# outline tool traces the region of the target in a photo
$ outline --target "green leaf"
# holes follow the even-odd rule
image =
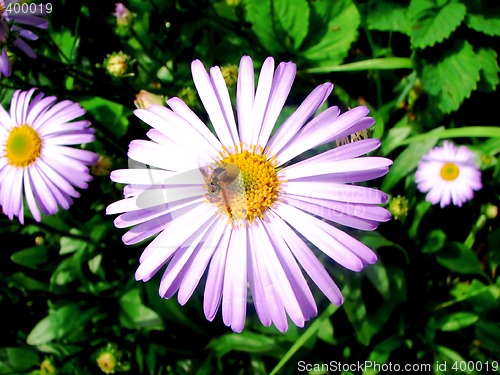
[[[105,128],[118,137],[124,136],[127,131],[129,123],[128,117],[132,112],[131,110],[126,108],[122,105],[100,97],[93,97],[81,99],[79,103]]]
[[[365,346],[369,345],[372,337],[374,333],[367,318],[367,311],[361,292],[361,281],[357,278],[352,278],[349,283],[344,286],[342,293],[345,297],[343,307],[347,317],[354,329],[356,338],[358,342]]]
[[[25,249],[12,254],[11,259],[14,263],[18,264],[31,269],[39,269],[39,266],[47,261],[47,257],[48,249],[44,246],[36,246],[29,248]]]
[[[164,327],[161,319],[155,311],[145,306],[142,302],[138,288],[134,288],[122,296],[119,301],[120,307],[119,319],[121,324],[126,328],[135,329],[162,330]]]
[[[462,103],[464,99],[469,97],[472,91],[476,89],[480,76],[480,67],[478,59],[472,47],[468,42],[458,41],[453,48],[444,52],[442,59],[437,61],[424,63],[421,73],[421,80],[423,86],[430,96],[430,100],[436,101],[436,106],[444,113],[450,113],[457,110]]]
[[[457,242],[451,242],[441,251],[437,254],[436,259],[438,263],[450,270],[462,274],[474,274],[485,275],[480,263],[473,251],[461,243]]]
[[[186,311],[185,307],[180,305],[175,299],[170,299],[158,298],[158,288],[156,283],[150,282],[143,285],[147,299],[147,303],[156,311],[165,322],[171,322],[176,325],[180,324],[186,326],[197,334],[204,334],[205,332],[192,320],[190,318]]]
[[[401,346],[404,342],[402,338],[397,336],[393,336],[379,343],[374,346],[372,351],[368,357],[368,361],[371,361],[378,364],[383,364],[387,362],[392,352]],[[380,372],[373,368],[366,368],[362,375],[374,375]]]
[[[56,338],[56,334],[52,329],[50,317],[48,316],[37,323],[37,324],[30,333],[27,338],[27,343],[30,345],[40,345],[45,344],[51,341]]]
[[[283,353],[283,349],[276,343],[275,339],[264,335],[245,331],[239,334],[230,333],[214,339],[212,339],[208,345],[208,348],[212,349],[216,356],[220,358],[232,351],[239,351],[251,353],[258,353],[271,355],[280,358]]]
[[[315,66],[333,66],[341,64],[346,57],[352,43],[357,39],[360,22],[360,15],[358,9],[351,0],[340,0],[336,1],[316,1],[311,3],[310,31],[301,49],[303,56]]]
[[[270,5],[274,7],[272,12],[276,30],[276,37],[280,40],[284,40],[283,44],[287,50],[297,51],[306,37],[308,30],[310,8],[306,0],[273,0]]]
[[[335,345],[336,343],[334,339],[334,328],[332,322],[329,320],[324,320],[319,330],[318,331],[318,338],[327,343],[331,345]]]
[[[393,150],[399,146],[410,134],[412,130],[412,126],[403,126],[399,127],[394,127],[389,130],[386,134],[387,134],[382,143],[381,152],[383,155],[387,155]],[[403,119],[407,119],[406,115]],[[401,121],[407,122],[407,120],[403,120]]]
[[[418,229],[423,218],[432,205],[430,202],[424,200],[424,201],[419,202],[416,206],[414,210],[414,218],[411,226],[408,232],[410,238],[414,241],[418,239]]]
[[[482,1],[474,0],[470,0],[466,2],[467,6],[467,16],[465,21],[468,27],[474,30],[490,36],[500,36],[500,7],[497,6],[493,7],[489,6]]]
[[[408,7],[400,2],[371,0],[368,5],[366,15],[366,20],[368,29],[382,31],[391,31],[400,32],[404,34],[409,34],[407,12]]]
[[[445,233],[440,229],[434,229],[426,236],[425,243],[422,249],[422,253],[435,253],[441,250],[445,243],[447,237]]]
[[[0,374],[18,374],[28,370],[38,365],[40,360],[36,352],[32,350],[23,348],[9,347],[0,348]]]
[[[496,51],[490,48],[480,48],[477,52],[479,64],[481,69],[480,72],[480,80],[478,84],[478,90],[486,92],[493,92],[496,88],[499,83],[499,68],[497,60],[497,55]]]
[[[287,352],[283,355],[278,363],[268,375],[276,375],[283,367],[293,356],[298,351],[310,340],[322,326],[324,321],[329,319],[339,307],[335,305],[330,304],[320,316],[314,320],[311,324],[298,339],[294,343]]]
[[[368,278],[384,299],[389,299],[390,297],[389,277],[385,266],[380,259],[378,262],[366,268],[365,272]]]
[[[275,38],[274,27],[271,11],[271,0],[257,1],[245,0],[243,3],[245,10],[245,19],[252,24],[252,29],[265,49],[271,53],[276,53],[281,52],[283,48],[279,41]]]
[[[15,283],[31,291],[41,290],[42,291],[48,291],[49,287],[47,283],[43,283],[26,275],[25,273],[21,272],[17,272],[11,276],[10,277]]]
[[[418,141],[435,138],[441,139],[458,138],[470,138],[481,137],[500,138],[500,127],[490,126],[471,126],[469,127],[447,129],[439,128],[441,129],[427,133],[414,136],[401,141],[401,145],[411,144],[412,143]]]
[[[69,304],[56,309],[50,309],[48,316],[39,321],[27,337],[27,343],[30,345],[44,345],[55,339],[65,339],[71,342],[77,342],[84,341],[90,333],[87,326],[91,320],[95,319],[98,308],[93,308],[82,311],[81,306],[74,304]]]
[[[456,284],[450,293],[454,298],[453,300],[445,302],[435,308],[438,309],[450,306],[454,304],[466,301],[468,306],[472,306],[473,311],[478,314],[489,313],[497,310],[500,306],[500,288],[495,285],[486,285],[476,279],[469,283],[462,282]]]
[[[297,50],[305,39],[308,30],[309,16],[309,6],[306,0],[274,0],[252,1],[244,0],[245,16],[246,20],[252,24],[252,29],[255,33],[264,47],[273,54],[290,50]]]
[[[80,239],[75,238],[71,237],[61,237],[60,242],[60,249],[59,254],[62,255],[68,254],[81,251],[84,250],[87,245],[87,242]]]
[[[479,318],[477,314],[470,312],[457,312],[445,316],[435,321],[435,328],[444,331],[456,331],[469,326],[477,322]]]
[[[55,31],[51,33],[54,42],[58,47],[60,51],[64,57],[67,61],[74,61],[74,51],[78,48],[79,44],[79,38],[73,35],[71,31],[65,28],[59,31],[55,32]]]
[[[488,259],[492,269],[496,269],[500,264],[500,228],[497,229],[491,232],[488,236],[489,251],[488,252]]]
[[[458,362],[458,363],[462,362],[466,362],[465,360],[460,354],[453,350],[447,347],[438,345],[433,347],[436,351],[437,356],[442,359],[440,362],[443,362],[443,360],[451,364],[451,363]]]
[[[475,329],[477,339],[480,341],[480,345],[493,352],[498,353],[500,346],[500,327],[497,321],[495,323],[482,320],[477,322]]]
[[[408,21],[410,24],[410,29],[411,43],[414,47],[419,48],[432,47],[435,43],[440,42],[449,37],[452,32],[458,27],[464,18],[466,13],[466,8],[463,4],[456,2],[449,2],[440,6],[433,0],[412,0],[408,9]]]
[[[385,58],[380,58],[360,61],[352,63],[340,65],[328,66],[306,69],[303,71],[310,73],[318,73],[341,72],[353,71],[376,70],[412,69],[412,62],[410,58],[387,57]]]
[[[391,167],[389,172],[384,179],[381,186],[381,190],[387,192],[391,190],[399,181],[410,173],[412,173],[423,156],[435,146],[438,140],[437,136],[417,142],[415,142],[408,146],[394,161],[394,163]],[[442,128],[438,128],[431,132],[439,131]]]

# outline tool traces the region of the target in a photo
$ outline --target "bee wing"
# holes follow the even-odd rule
[[[202,161],[202,160],[198,158],[197,160],[198,168],[202,175],[205,180],[209,179],[210,174],[211,174],[209,166]]]
[[[224,172],[219,175],[219,180],[226,184],[229,184],[236,180],[239,177],[241,177],[241,171],[239,167],[237,165],[228,163],[224,167]]]
[[[245,217],[248,211],[248,207],[244,182],[242,174],[239,167],[229,163],[226,167],[227,174],[224,178],[228,181],[226,186],[223,190],[224,194],[224,198],[226,201],[227,207],[230,211],[235,217]],[[231,194],[231,199],[226,200],[227,194]]]
[[[142,181],[138,184],[127,185],[125,189],[127,197],[135,197],[135,204],[138,209],[166,210],[172,205],[181,204],[181,203],[203,195],[205,189],[203,187],[204,182],[199,170],[197,168],[183,172],[173,172],[151,168],[144,164],[136,162],[132,163],[129,162],[129,168],[138,169],[142,176]]]

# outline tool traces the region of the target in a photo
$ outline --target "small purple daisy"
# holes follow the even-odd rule
[[[21,0],[0,0],[0,47],[2,51],[0,55],[0,75],[10,76],[11,70],[7,52],[11,45],[22,51],[31,58],[36,58],[36,54],[32,48],[27,44],[25,40],[37,40],[38,36],[31,31],[24,28],[24,25],[35,27],[41,29],[48,29],[48,21],[45,19],[46,13],[43,7],[38,6],[31,9],[35,12],[12,12],[13,6]]]
[[[94,130],[89,128],[90,122],[85,120],[72,121],[86,112],[79,104],[67,100],[57,103],[57,97],[46,97],[40,92],[32,98],[36,88],[28,91],[17,90],[11,99],[10,114],[0,104],[0,205],[4,213],[11,219],[16,215],[20,222],[24,223],[24,196],[34,219],[40,222],[41,218],[40,208],[45,215],[57,213],[59,206],[66,210],[79,195],[75,188],[86,189],[91,178],[88,166],[94,164],[99,156],[93,152],[66,146],[94,141]]]
[[[415,176],[418,189],[422,192],[427,193],[426,200],[434,204],[440,203],[441,208],[451,204],[461,207],[463,203],[473,198],[474,192],[482,189],[481,177],[481,173],[474,160],[474,154],[465,146],[455,146],[452,142],[444,141],[443,146],[434,148],[425,155],[419,164]]]

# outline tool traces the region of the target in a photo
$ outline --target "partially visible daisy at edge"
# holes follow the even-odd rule
[[[91,178],[88,166],[94,164],[98,157],[95,152],[67,146],[91,142],[95,139],[94,130],[89,128],[90,122],[86,120],[71,121],[85,114],[85,110],[77,103],[67,100],[57,103],[57,98],[53,96],[46,96],[41,91],[33,97],[36,88],[26,91],[17,90],[13,95],[9,113],[0,104],[0,207],[11,220],[16,216],[24,224],[24,209],[25,201],[35,220],[41,221],[41,212],[47,215],[55,214],[60,207],[67,210],[73,202],[73,198],[81,196],[75,188],[86,189]]]
[[[38,5],[33,9],[29,7],[29,12],[21,12],[7,11],[13,9],[12,5],[17,3],[21,0],[0,0],[0,46],[1,50],[0,59],[0,79],[2,74],[8,77],[11,73],[11,68],[9,58],[7,53],[11,45],[22,51],[31,58],[36,58],[36,54],[32,48],[26,43],[25,39],[33,41],[38,39],[37,35],[31,31],[24,28],[24,25],[35,27],[41,29],[48,29],[48,21],[45,19],[46,13],[43,6]],[[36,10],[33,12],[30,10]]]
[[[370,127],[374,122],[366,107],[358,107],[341,114],[339,107],[330,107],[311,119],[333,90],[333,84],[327,83],[317,86],[272,137],[273,129],[294,81],[297,66],[292,62],[280,63],[276,70],[271,56],[264,61],[255,90],[253,62],[248,55],[241,58],[238,76],[235,119],[229,94],[219,67],[212,67],[208,73],[199,59],[192,62],[192,72],[195,86],[216,132],[216,137],[190,108],[177,97],[166,100],[169,108],[157,105],[134,111],[137,116],[152,127],[147,134],[151,141],[137,140],[131,142],[128,155],[131,160],[143,164],[145,168],[116,170],[111,173],[112,181],[128,184],[124,190],[125,198],[108,206],[107,214],[123,213],[114,220],[118,228],[133,227],[122,237],[125,244],[134,244],[157,235],[143,252],[135,276],[137,280],[148,281],[166,265],[159,287],[160,297],[171,298],[177,291],[179,304],[185,304],[192,295],[201,278],[206,274],[203,309],[207,319],[212,322],[221,306],[223,322],[237,332],[243,331],[246,318],[248,285],[258,318],[266,327],[273,323],[281,332],[288,329],[287,314],[298,327],[317,314],[316,304],[302,269],[333,304],[340,305],[343,301],[341,291],[313,252],[303,240],[303,236],[341,266],[357,272],[378,259],[373,251],[335,226],[331,222],[363,230],[374,230],[380,222],[390,220],[390,213],[378,205],[387,201],[387,195],[379,190],[350,184],[377,178],[386,174],[392,162],[387,158],[361,156],[380,147],[379,139],[367,139],[344,145],[291,165],[289,161],[308,150]],[[222,182],[230,164],[239,168],[242,182],[223,194],[212,181]],[[212,172],[208,182],[198,170],[200,162]],[[183,177],[193,170],[198,172],[196,178]],[[158,201],[158,194],[166,196],[164,201]]]
[[[482,189],[481,177],[481,173],[474,159],[474,153],[465,146],[455,146],[451,141],[444,141],[442,147],[435,147],[425,155],[419,163],[416,171],[415,178],[419,191],[427,194],[425,199],[433,204],[439,203],[441,208],[451,204],[461,207],[463,203],[472,199],[475,191]]]

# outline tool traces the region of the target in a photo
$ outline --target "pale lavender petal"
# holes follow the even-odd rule
[[[248,241],[247,245],[248,261],[248,272],[249,286],[256,312],[261,322],[265,326],[270,326],[272,320],[270,310],[271,305],[266,302],[268,302],[269,294],[264,293],[264,281],[267,288],[269,284],[267,277],[267,273],[265,269],[263,269],[258,260],[259,249],[257,245],[255,236],[249,235],[247,237]],[[275,306],[274,300],[273,302]]]
[[[361,106],[352,109],[339,116],[339,111],[336,107],[332,107],[324,111],[304,126],[278,154],[277,158],[281,164],[308,150],[336,139],[339,139],[345,136],[365,129],[373,125],[374,121],[372,118],[365,117],[368,113],[368,108]]]
[[[277,287],[272,279],[270,275],[265,253],[269,250],[262,243],[261,237],[253,230],[255,228],[250,228],[251,232],[249,236],[251,247],[249,248],[250,254],[249,264],[251,264],[253,280],[249,278],[251,288],[255,306],[262,323],[267,326],[273,323],[279,331],[283,332],[287,330],[288,324],[285,308],[277,292]]]
[[[257,144],[264,148],[268,141],[271,133],[292,87],[296,72],[296,65],[291,62],[286,63],[280,63],[276,71],[274,76],[270,95],[263,122],[261,127]]]
[[[337,203],[332,201],[330,206],[326,205],[320,205],[311,202],[307,202],[308,198],[310,200],[315,198],[298,197],[302,199],[296,199],[289,197],[284,198],[284,202],[295,207],[310,213],[338,223],[344,225],[354,228],[364,230],[373,230],[377,228],[379,224],[379,220],[368,219],[360,216],[364,214],[362,211],[365,208],[365,205],[358,205],[350,203]],[[380,208],[385,213],[383,221],[388,221],[390,218],[390,213],[378,206],[366,206],[369,208]],[[357,215],[357,210],[361,211],[359,215]],[[339,209],[333,209],[336,205]],[[343,207],[346,211],[342,210]]]
[[[185,149],[192,150],[198,154],[206,153],[212,159],[217,156],[219,149],[214,149],[211,145],[207,144],[206,138],[195,129],[179,115],[164,106],[152,105],[147,110],[139,109],[133,112],[138,117],[153,127],[161,132],[170,139],[170,142],[175,143]],[[175,137],[170,136],[176,133]]]
[[[254,87],[254,70],[252,60],[249,56],[243,56],[240,61],[237,85],[236,105],[238,120],[238,128],[241,141],[252,145],[252,134],[254,130],[253,112],[255,88]],[[270,73],[266,68],[265,72]]]
[[[78,198],[80,195],[66,179],[53,169],[46,163],[42,156],[37,162],[37,166],[41,172],[61,190],[67,194],[73,197]]]
[[[183,243],[175,253],[169,263],[160,281],[159,295],[167,299],[172,297],[179,288],[188,268],[190,267],[195,257],[203,247],[203,243],[211,231],[216,220],[216,217],[214,216],[196,231],[193,231],[192,235]]]
[[[219,245],[226,226],[226,220],[218,218],[213,229],[209,234],[201,249],[186,272],[185,276],[179,289],[178,296],[178,300],[181,305],[184,305],[192,295],[208,265],[215,251]]]
[[[9,77],[11,74],[11,66],[8,58],[7,51],[4,47],[2,50],[2,53],[0,57],[0,73],[7,77]]]
[[[156,272],[159,265],[163,265],[186,240],[196,231],[211,219],[214,215],[213,210],[205,205],[198,205],[189,210],[185,214],[178,216],[164,227],[162,232],[148,245],[148,250],[143,253],[140,260],[140,264],[135,274],[136,280],[148,281]],[[156,230],[153,222],[149,226]]]
[[[219,245],[215,251],[210,264],[205,287],[203,308],[205,316],[209,322],[213,320],[221,303],[223,290],[223,285],[225,278],[225,274],[227,255],[229,246],[229,242],[233,231],[231,227],[226,227],[221,238]]]
[[[317,310],[315,301],[306,280],[303,275],[291,251],[280,233],[274,231],[269,220],[266,220],[265,227],[267,234],[270,239],[285,273],[285,277],[290,280],[291,286],[300,307],[302,317],[305,321],[317,315]]]
[[[45,214],[50,215],[56,213],[58,209],[57,202],[55,198],[53,193],[46,184],[39,172],[34,163],[28,167],[31,180],[31,185],[36,198],[42,209]]]
[[[213,149],[217,151],[221,149],[221,143],[213,134],[208,128],[199,118],[183,101],[175,97],[167,100],[167,104],[171,107],[174,112],[186,121],[211,145]]]
[[[354,271],[360,271],[364,266],[360,259],[356,256],[336,238],[328,233],[318,225],[319,220],[289,205],[283,204],[273,209],[277,214],[328,256],[344,267]]]
[[[295,232],[278,216],[273,215],[269,224],[275,233],[280,233],[283,239],[285,240],[293,254],[310,277],[318,287],[332,303],[338,306],[343,303],[343,299],[341,291],[329,275],[324,267],[311,250]]]
[[[334,183],[323,181],[325,182],[318,181],[320,182],[288,182],[283,184],[283,188],[288,194],[334,200],[345,202],[376,204],[381,204],[386,202],[388,198],[387,194],[379,190],[360,186]]]
[[[329,83],[324,83],[313,90],[290,117],[283,123],[272,137],[268,143],[267,146],[269,150],[272,154],[277,154],[284,147],[306,122],[319,108],[326,100],[333,89],[333,84]]]
[[[247,256],[245,248],[247,241],[247,232],[242,228],[233,229],[228,248],[223,286],[222,312],[223,320],[226,326],[230,326],[233,331],[240,332],[244,329],[246,315],[247,295]]]
[[[23,177],[24,185],[24,189],[26,200],[28,204],[28,206],[32,214],[34,219],[38,222],[42,221],[41,220],[41,215],[35,199],[31,185],[30,178],[28,170],[27,170]]]
[[[203,105],[209,116],[213,126],[221,142],[226,146],[235,146],[235,142],[232,138],[231,133],[221,111],[219,102],[217,99],[217,95],[211,82],[210,78],[201,61],[196,60],[192,62],[191,68],[194,82]]]
[[[321,161],[308,159],[285,168],[283,172],[285,180],[291,180],[304,177],[313,176],[333,174],[354,173],[385,168],[388,172],[388,167],[392,165],[392,161],[386,158],[378,157],[361,157],[353,159],[336,161],[330,160]]]
[[[47,110],[57,101],[57,98],[53,96],[47,97],[43,97],[44,93],[38,93],[35,97],[31,102],[28,111],[27,123],[31,124],[34,129],[38,129],[38,127],[44,123],[40,121],[39,118],[44,115]]]
[[[46,175],[40,165],[40,162],[33,165],[38,170],[39,174],[47,187],[56,200],[57,204],[63,208],[63,209],[67,210],[73,202],[70,196],[53,183],[51,179]],[[56,210],[52,214],[57,212],[57,208]]]
[[[117,217],[114,221],[115,226],[118,228],[124,228],[140,224],[157,218],[182,208],[201,203],[204,199],[204,197],[198,197],[196,198],[190,198],[162,204],[153,208],[147,209],[143,208],[132,211],[128,211]],[[122,200],[109,205],[106,212],[107,214],[114,213],[113,209]],[[134,200],[130,198],[125,200],[129,202]],[[138,208],[135,204],[133,208]],[[122,209],[119,211],[123,211],[123,207]]]
[[[146,221],[135,226],[122,236],[122,240],[125,244],[129,245],[138,243],[162,231],[171,223],[176,219],[177,220],[185,215],[192,210],[207,212],[207,208],[205,205],[198,202],[189,201],[178,205],[170,205],[168,210],[165,212],[161,210],[162,215],[148,221]]]
[[[210,78],[216,95],[219,103],[219,107],[222,113],[225,122],[228,129],[231,134],[231,137],[235,145],[239,145],[240,141],[237,130],[231,102],[228,90],[221,71],[219,67],[212,67],[210,70]]]
[[[19,49],[25,53],[28,57],[32,58],[36,58],[36,54],[32,48],[23,40],[19,38],[16,38],[13,42],[14,45]]]
[[[241,120],[248,122],[243,126],[251,126],[249,130],[245,129],[246,133],[252,135],[245,141],[250,145],[255,145],[257,142],[266,112],[273,82],[274,70],[274,60],[272,57],[268,57],[264,62],[259,77],[258,84],[252,111],[248,119],[241,115]],[[253,98],[253,67],[248,67],[252,69],[252,73],[251,74],[247,72],[248,77],[252,79],[251,85],[252,93],[252,98],[241,97],[242,107],[246,101],[252,104]]]
[[[36,27],[39,28],[44,29],[48,28],[48,21],[45,19],[34,15],[19,13],[15,14],[11,13],[10,19],[16,23],[18,23]]]

